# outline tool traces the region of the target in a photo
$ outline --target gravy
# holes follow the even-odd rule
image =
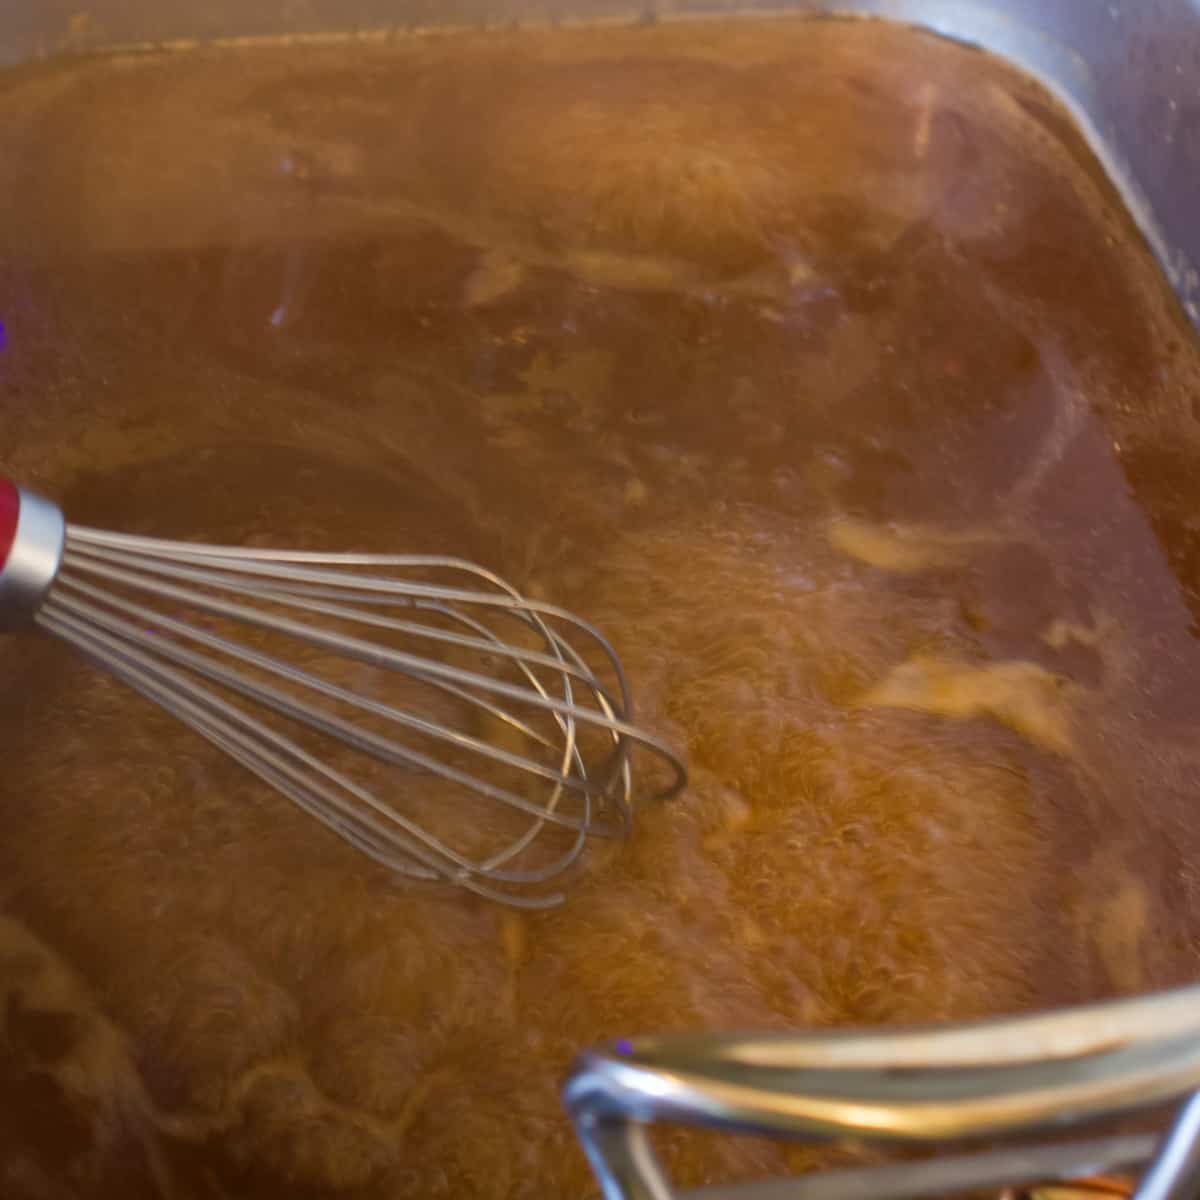
[[[1037,86],[981,53],[883,23],[781,20],[140,54],[36,67],[0,78],[0,469],[61,501],[73,521],[168,537],[463,554],[601,625],[624,657],[643,722],[687,753],[693,784],[677,801],[641,804],[631,841],[597,848],[563,908],[520,916],[465,896],[398,885],[190,733],[57,646],[33,637],[0,641],[0,1030],[0,1190],[6,1196],[579,1197],[596,1192],[556,1096],[571,1056],[595,1041],[644,1031],[927,1021],[1014,1012],[1182,983],[1200,970],[1200,914],[1196,478],[1200,354],[1157,270],[1069,120]],[[672,1134],[662,1154],[680,1185],[778,1173],[816,1160],[808,1150]]]

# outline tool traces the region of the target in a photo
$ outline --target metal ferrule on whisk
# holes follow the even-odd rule
[[[62,562],[66,538],[66,523],[62,512],[55,504],[0,477],[0,630],[20,628],[31,624],[58,574]]]

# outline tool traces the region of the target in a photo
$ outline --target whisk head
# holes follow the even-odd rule
[[[646,747],[670,770],[659,792],[672,795],[686,783],[684,766],[664,742],[633,724],[629,685],[613,647],[595,627],[562,609],[527,599],[493,572],[457,558],[247,549],[165,541],[68,525],[55,505],[0,479],[0,628],[32,624],[56,636],[196,730],[363,853],[402,876],[464,887],[485,897],[521,907],[547,907],[563,898],[556,886],[578,860],[590,835],[622,834],[630,824],[633,797],[632,748]]]

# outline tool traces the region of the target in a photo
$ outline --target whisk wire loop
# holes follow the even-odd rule
[[[36,624],[183,722],[378,864],[408,879],[454,884],[487,899],[521,907],[548,907],[564,896],[557,881],[575,868],[590,837],[624,834],[632,820],[632,750],[646,749],[671,769],[664,798],[685,785],[684,766],[663,740],[634,722],[629,684],[614,648],[592,624],[556,606],[530,600],[488,569],[450,556],[291,551],[172,542],[68,525],[52,504],[17,488],[20,514],[0,564],[0,625]]]

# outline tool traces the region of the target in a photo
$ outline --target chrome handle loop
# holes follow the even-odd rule
[[[783,1200],[784,1196],[816,1200],[904,1200],[987,1187],[1017,1186],[1149,1165],[1134,1200],[1182,1200],[1200,1189],[1200,987],[1192,987],[1060,1012],[924,1029],[785,1035],[679,1035],[636,1039],[581,1056],[565,1087],[564,1100],[607,1200]],[[920,1148],[955,1147],[949,1156],[687,1192],[674,1190],[650,1148],[646,1127],[660,1121],[802,1141],[848,1141]],[[979,1150],[979,1144],[1039,1135],[1174,1103],[1180,1104],[1175,1123],[1165,1135],[1120,1135]]]

